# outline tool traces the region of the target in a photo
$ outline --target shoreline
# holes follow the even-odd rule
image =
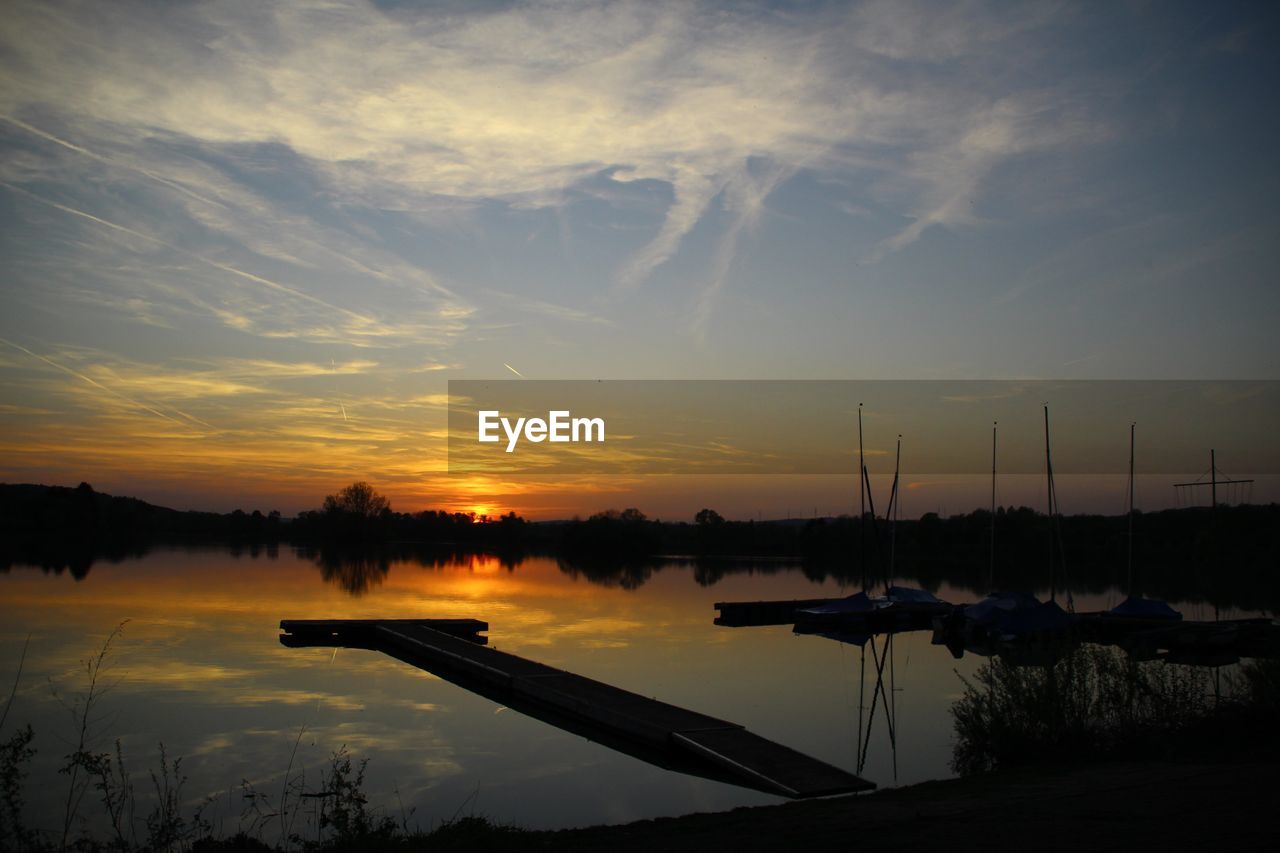
[[[953,779],[931,781],[849,797],[829,798],[576,829],[513,832],[514,849],[542,849],[564,851],[677,851],[807,849],[855,849],[861,851],[928,849],[988,851],[1023,847],[1040,850],[1129,849],[1166,845],[1171,849],[1190,849],[1197,844],[1222,850],[1230,841],[1249,849],[1263,849],[1274,841],[1274,816],[1280,804],[1280,788],[1274,781],[1280,762],[1266,758],[1255,761],[1194,762],[1145,761],[1057,768],[1027,767]]]

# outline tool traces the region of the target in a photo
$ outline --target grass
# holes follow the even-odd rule
[[[1214,752],[1276,749],[1276,736],[1269,721],[1280,706],[1280,668],[1277,661],[1248,661],[1222,686],[1210,668],[1133,661],[1119,649],[1085,644],[1069,652],[1051,666],[1018,666],[996,657],[979,669],[972,680],[963,679],[964,693],[951,708],[956,734],[951,767],[961,775],[1025,765],[1120,759],[1211,757]]]

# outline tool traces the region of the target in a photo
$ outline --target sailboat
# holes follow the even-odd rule
[[[1051,596],[1049,602],[1042,602],[1032,594],[1020,591],[993,591],[977,603],[957,608],[947,619],[935,622],[934,644],[945,644],[958,658],[967,650],[985,654],[997,653],[1006,654],[1018,645],[1025,651],[1034,644],[1054,654],[1068,636],[1077,621],[1075,615],[1057,604],[1053,554],[1055,541],[1061,551],[1061,529],[1056,527],[1058,515],[1050,448],[1048,408],[1044,408],[1048,490],[1048,511],[1050,523],[1050,554]],[[993,425],[992,502],[993,524],[988,585],[994,581],[994,498],[996,432]],[[1074,611],[1068,589],[1068,609]]]
[[[800,634],[819,634],[847,642],[857,642],[856,638],[878,633],[928,628],[935,618],[950,611],[952,606],[923,589],[892,584],[896,558],[896,526],[899,502],[901,439],[899,434],[895,462],[895,473],[887,516],[891,523],[889,563],[884,578],[884,593],[879,595],[868,594],[867,578],[863,578],[864,589],[843,599],[795,611],[794,632]],[[864,499],[870,501],[873,524],[875,512],[866,465],[860,463]],[[861,417],[859,417],[859,443],[861,456]],[[873,528],[878,548],[880,538]]]
[[[1163,601],[1144,598],[1134,594],[1133,571],[1133,526],[1135,510],[1134,491],[1135,474],[1134,455],[1136,424],[1130,424],[1130,450],[1128,492],[1128,515],[1127,598],[1118,605],[1102,614],[1103,618],[1110,619],[1170,621],[1180,621],[1183,615]]]
[[[896,694],[893,642],[896,631],[916,629],[920,617],[913,607],[934,607],[933,611],[923,614],[926,625],[938,607],[950,610],[950,606],[923,590],[892,585],[896,543],[897,496],[900,471],[901,436],[899,436],[895,475],[887,518],[891,519],[890,552],[884,595],[868,594],[870,583],[866,570],[864,527],[867,521],[867,506],[870,501],[872,529],[880,562],[884,566],[881,540],[875,526],[875,511],[867,470],[863,460],[862,410],[859,403],[860,530],[859,539],[863,589],[846,598],[795,612],[795,633],[816,635],[860,648],[857,750],[857,772],[863,773],[867,762],[878,708],[883,708],[888,740],[892,755],[894,782],[898,777]],[[866,653],[869,645],[874,681],[869,709],[866,700]],[[878,644],[877,634],[883,635],[883,644]],[[889,678],[885,685],[886,666]]]

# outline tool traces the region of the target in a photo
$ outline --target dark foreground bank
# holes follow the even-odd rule
[[[533,831],[495,827],[479,818],[462,818],[429,834],[328,844],[324,850],[471,851],[602,851],[628,853],[735,851],[951,851],[1034,850],[1041,851],[1270,849],[1275,839],[1275,814],[1280,801],[1276,762],[1232,762],[1208,763],[1134,762],[1062,768],[1035,767],[927,783],[862,796],[817,800],[573,830]],[[267,848],[234,840],[198,843],[197,850],[218,851]]]
[[[539,838],[546,849],[627,851],[888,850],[975,851],[1009,850],[1264,849],[1274,841],[1274,818],[1280,799],[1276,764],[1194,764],[1138,763],[1058,769],[1036,768],[926,783],[860,797],[790,803],[784,805],[547,834]]]

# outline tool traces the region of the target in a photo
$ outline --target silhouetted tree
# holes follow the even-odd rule
[[[388,500],[376,492],[368,482],[360,481],[344,488],[335,495],[329,495],[324,499],[323,510],[326,514],[340,514],[362,518],[375,518],[391,508]]]
[[[719,513],[712,509],[705,508],[696,513],[695,518],[695,523],[701,526],[705,526],[722,524],[725,520]]]

